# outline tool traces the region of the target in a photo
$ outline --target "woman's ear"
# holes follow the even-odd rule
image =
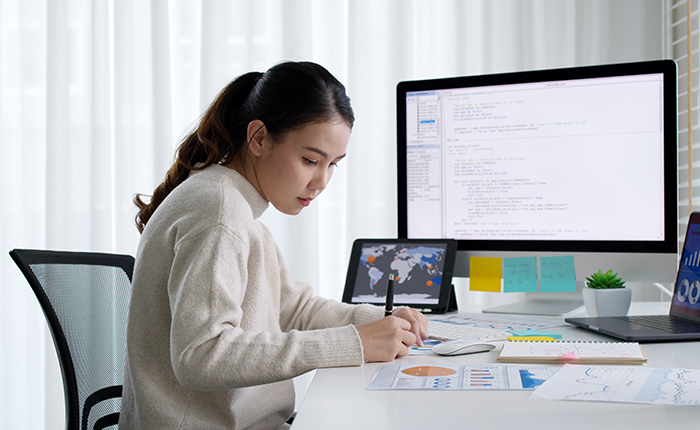
[[[248,124],[247,133],[248,143],[249,149],[252,154],[256,156],[261,156],[263,152],[263,143],[267,133],[266,128],[263,122],[259,120],[253,120]]]

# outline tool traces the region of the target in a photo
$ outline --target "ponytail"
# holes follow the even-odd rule
[[[203,116],[197,129],[185,138],[178,148],[175,162],[168,171],[163,182],[156,187],[148,203],[144,202],[142,194],[136,194],[132,200],[139,210],[135,218],[137,228],[141,234],[145,226],[157,208],[167,196],[174,189],[186,179],[192,170],[200,170],[216,163],[227,163],[241,150],[245,141],[245,131],[241,132],[240,127],[244,125],[237,120],[249,95],[262,75],[260,72],[252,72],[241,76],[224,88],[209,107]]]
[[[265,73],[253,72],[242,75],[231,83],[216,97],[203,116],[197,129],[184,140],[178,149],[175,163],[168,171],[164,180],[154,191],[149,203],[145,203],[139,193],[132,199],[139,210],[135,219],[138,230],[142,233],[145,226],[156,209],[173,189],[186,180],[191,171],[203,169],[215,163],[227,164],[238,156],[242,161],[247,149],[247,127],[250,122],[257,119],[264,123],[268,134],[273,141],[280,141],[288,132],[312,123],[319,123],[340,119],[352,128],[354,121],[354,114],[344,87],[333,75],[320,65],[309,62],[284,62],[274,66]]]

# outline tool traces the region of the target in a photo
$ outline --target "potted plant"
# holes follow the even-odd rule
[[[618,275],[611,270],[605,272],[599,270],[586,279],[586,286],[583,290],[583,298],[585,306],[589,316],[593,317],[606,316],[622,316],[627,315],[631,302],[631,289],[625,287],[625,283]]]

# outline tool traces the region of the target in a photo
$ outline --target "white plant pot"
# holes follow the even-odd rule
[[[583,298],[586,310],[590,317],[618,316],[624,316],[628,313],[631,302],[631,289],[627,288],[598,289],[583,287]]]

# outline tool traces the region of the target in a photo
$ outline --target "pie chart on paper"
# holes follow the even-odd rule
[[[456,374],[455,370],[449,368],[437,366],[420,366],[416,367],[413,367],[402,370],[402,373],[412,376],[421,377],[433,377],[448,376]]]

